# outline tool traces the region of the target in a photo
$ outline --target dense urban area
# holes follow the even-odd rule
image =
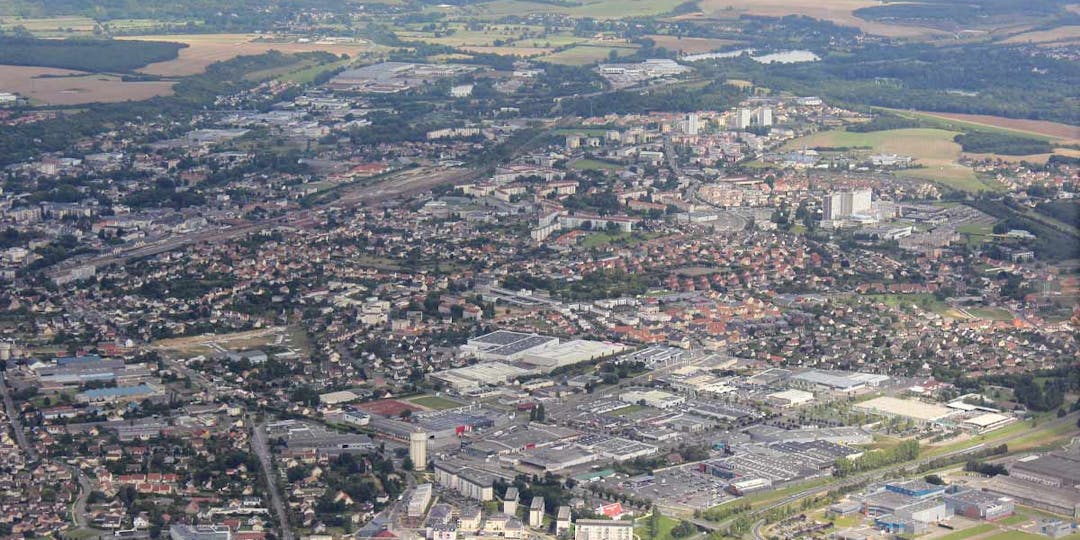
[[[0,1],[0,538],[227,540],[605,540],[842,539],[1013,540],[1080,537],[1080,41],[1077,5],[1061,0],[882,3],[858,0],[477,0]]]

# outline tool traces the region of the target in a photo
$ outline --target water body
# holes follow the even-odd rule
[[[682,61],[691,62],[706,60],[736,58],[744,54],[750,54],[752,60],[764,64],[779,63],[783,64],[819,61],[820,57],[811,51],[807,50],[795,50],[783,51],[757,56],[753,56],[755,49],[739,49],[731,51],[702,53],[684,56],[680,58]]]
[[[759,56],[752,56],[751,58],[756,61],[763,64],[780,63],[784,64],[820,61],[820,57],[811,51],[807,50],[790,50]]]

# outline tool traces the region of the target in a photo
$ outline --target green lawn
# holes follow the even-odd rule
[[[579,170],[612,170],[621,168],[621,165],[605,161],[590,159],[583,159],[576,161],[572,164],[572,168]]]
[[[1001,525],[1010,526],[1014,526],[1022,524],[1030,520],[1030,519],[1026,514],[1018,513],[998,521]]]
[[[1015,531],[1008,531],[988,537],[987,540],[1045,540],[1047,537],[1041,535],[1023,532],[1013,530]]]
[[[932,294],[926,293],[916,293],[914,294],[871,294],[863,295],[864,298],[874,301],[880,302],[892,307],[899,307],[904,308],[914,305],[925,310],[940,314],[944,314],[950,310],[949,306],[944,302],[936,299]]]
[[[658,533],[655,537],[649,534],[648,523],[650,517],[645,517],[635,520],[635,534],[642,540],[672,540],[670,533],[673,528],[679,523],[679,520],[666,516],[661,515]]]
[[[437,396],[427,395],[409,399],[408,401],[417,405],[432,409],[441,410],[457,408],[463,406],[463,404],[452,400]]]
[[[614,410],[608,413],[617,416],[623,416],[631,414],[645,409],[646,407],[640,405],[634,404]]]
[[[957,162],[961,152],[961,146],[952,140],[959,132],[941,129],[913,128],[860,133],[841,130],[825,131],[794,139],[785,145],[784,150],[798,150],[805,147],[847,148],[845,152],[857,157],[864,157],[876,153],[892,153],[914,157],[919,167],[900,170],[895,173],[900,176],[935,181],[953,189],[973,192],[992,190],[1001,187],[985,183],[976,176],[974,170]]]
[[[987,307],[975,307],[971,308],[965,308],[966,311],[979,318],[982,319],[998,321],[1010,321],[1015,318],[1013,314],[1007,310],[999,308]]]
[[[936,540],[959,540],[986,533],[995,529],[995,525],[985,523],[969,528],[953,532],[940,537]]]

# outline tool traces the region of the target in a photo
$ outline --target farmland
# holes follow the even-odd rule
[[[923,27],[880,23],[859,18],[853,12],[857,9],[878,5],[875,0],[704,0],[698,4],[705,15],[696,14],[682,17],[687,19],[700,18],[717,18],[728,19],[742,15],[754,15],[779,17],[789,15],[802,15],[830,21],[840,25],[857,27],[865,32],[889,37],[908,38],[935,38],[944,35],[941,31]]]
[[[913,156],[922,167],[898,171],[901,176],[937,181],[955,189],[969,191],[981,191],[992,187],[978,180],[971,168],[956,162],[961,153],[960,145],[952,141],[957,132],[935,129],[899,129],[864,133],[857,133],[837,130],[818,133],[791,141],[785,147],[788,151],[803,148],[828,147],[867,148],[859,151],[869,154],[882,152]]]
[[[51,105],[78,105],[97,102],[115,102],[145,100],[152,97],[171,94],[173,82],[163,81],[127,82],[116,76],[90,73],[61,69],[30,66],[6,66],[0,66],[0,92],[13,92],[27,97],[35,102]]]
[[[171,77],[193,75],[203,72],[210,64],[244,55],[256,55],[272,50],[288,53],[323,51],[335,54],[346,54],[353,57],[376,50],[375,46],[367,42],[348,43],[300,42],[289,40],[276,41],[263,39],[253,34],[193,34],[191,35],[159,35],[131,36],[120,39],[171,41],[187,44],[189,46],[181,50],[177,59],[148,65],[138,71],[148,74]]]
[[[649,35],[648,38],[653,40],[657,47],[662,47],[672,51],[677,51],[683,54],[690,54],[710,52],[726,47],[735,45],[739,42],[733,40],[727,39],[673,36],[669,35]]]
[[[1002,43],[1010,44],[1029,43],[1034,43],[1047,46],[1058,46],[1068,44],[1077,44],[1080,40],[1080,26],[1074,25],[1067,25],[1045,30],[1037,30],[1016,34],[1002,40]]]
[[[542,57],[542,60],[553,63],[571,65],[586,65],[597,62],[607,60],[613,50],[617,56],[624,56],[632,54],[636,51],[636,47],[626,46],[609,46],[581,45]]]
[[[493,19],[509,16],[522,16],[541,13],[558,13],[576,17],[589,17],[599,19],[614,19],[660,15],[669,12],[680,4],[683,0],[585,0],[574,5],[562,5],[545,2],[532,2],[525,0],[496,0],[491,2],[479,3],[463,7],[452,7],[454,14],[481,19]],[[445,12],[451,8],[434,8]]]

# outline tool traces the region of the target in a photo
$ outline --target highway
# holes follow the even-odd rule
[[[295,536],[289,524],[287,511],[276,485],[276,480],[269,447],[267,443],[265,431],[266,423],[255,425],[251,417],[247,415],[244,420],[252,425],[252,449],[256,454],[262,466],[269,494],[274,511],[278,517],[282,540],[295,540]]]
[[[0,370],[0,390],[6,411],[18,445],[23,451],[26,456],[28,462],[37,462],[38,456],[36,451],[27,439],[21,423],[20,416],[16,408],[7,385],[6,376],[6,372]]]

